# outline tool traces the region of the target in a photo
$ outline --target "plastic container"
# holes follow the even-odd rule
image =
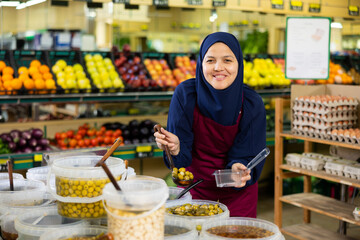
[[[1,173],[0,174],[0,180],[5,179],[9,179],[9,174],[7,172],[3,172]],[[22,175],[18,173],[13,173],[13,179],[24,179],[23,175]]]
[[[80,237],[84,236],[89,237],[94,237],[99,235],[103,233],[107,233],[107,228],[103,226],[73,226],[69,227],[66,227],[54,230],[48,231],[41,235],[40,240],[62,240],[71,238],[76,237]]]
[[[37,167],[28,169],[26,173],[26,178],[32,180],[38,180],[44,182],[46,185],[47,181],[47,176],[50,169],[50,167],[48,166],[40,166],[42,167]],[[52,186],[55,186],[55,177],[56,176],[52,175],[50,184],[52,184]]]
[[[300,154],[294,153],[290,153],[285,156],[285,160],[287,163],[288,164],[292,166],[299,167],[300,167],[300,161],[302,157],[302,155]]]
[[[192,198],[192,196],[190,192],[188,192],[179,199],[174,199],[180,192],[184,190],[184,188],[172,187],[168,187],[169,189],[169,197],[167,201],[166,202],[166,206],[167,208],[169,204],[176,205],[181,205],[191,200]]]
[[[62,228],[67,227],[80,225],[84,225],[88,224],[85,221],[81,220],[66,218],[58,214],[57,209],[53,208],[55,209],[30,211],[30,212],[17,216],[15,220],[15,228],[18,232],[18,240],[38,240],[42,234],[48,231]]]
[[[222,170],[216,170],[213,174],[215,177],[217,187],[233,187],[241,184],[241,180],[242,172],[234,172],[230,169],[224,169]]]
[[[24,179],[13,179],[14,191],[10,191],[9,181],[8,179],[4,179],[0,181],[0,202],[7,201],[12,201],[18,203],[16,204],[21,204],[27,202],[29,205],[34,204],[43,200],[43,194],[47,191],[44,183],[40,181]]]
[[[108,231],[113,235],[115,239],[138,240],[149,239],[164,239],[164,223],[165,203],[168,196],[168,188],[164,180],[152,177],[138,175],[128,177],[126,181],[118,182],[122,191],[117,191],[114,187],[112,183],[107,184],[103,191],[104,204],[108,215]]]
[[[196,216],[178,215],[169,213],[169,208],[176,207],[174,206],[178,206],[180,207],[182,205],[173,204],[169,204],[169,207],[166,208],[165,218],[168,219],[190,220],[193,224],[193,229],[197,231],[201,230],[203,224],[208,221],[213,221],[219,219],[224,219],[229,217],[230,213],[226,205],[223,204],[218,202],[206,200],[196,200],[192,199],[192,200],[187,202],[186,204],[197,205],[207,205],[211,204],[213,205],[217,205],[221,208],[223,212],[221,213],[209,216]]]
[[[240,217],[232,217],[227,219],[219,219],[207,222],[203,224],[202,230],[200,236],[200,240],[209,240],[232,239],[246,239],[269,240],[279,240],[284,239],[278,227],[274,224],[270,222],[264,220],[252,218]],[[226,237],[220,235],[221,231],[223,233],[228,232],[226,233],[234,234],[234,238]],[[220,234],[211,233],[208,231],[216,231]],[[211,229],[215,227],[217,229]],[[272,236],[268,236],[269,233]],[[267,232],[263,231],[266,230]]]
[[[103,218],[107,215],[102,203],[102,190],[108,182],[110,182],[104,170],[100,167],[94,167],[98,161],[102,158],[102,156],[88,155],[81,155],[56,159],[51,166],[47,181],[49,181],[52,175],[55,175],[56,183],[55,189],[50,186],[52,185],[47,184],[48,190],[58,201],[58,208],[59,214],[65,217],[87,219]],[[108,167],[116,179],[119,180],[125,171],[124,163],[122,159],[110,157],[105,161]]]
[[[193,225],[193,223],[189,220],[181,219],[173,219],[165,218],[165,240],[179,240],[177,239],[186,240],[197,240],[198,238],[198,232],[194,230]]]

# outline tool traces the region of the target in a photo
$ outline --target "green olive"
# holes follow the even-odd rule
[[[189,181],[193,180],[194,177],[192,173],[188,171],[187,172],[185,168],[176,169],[178,168],[173,168],[172,173],[172,177],[181,181],[184,180]]]

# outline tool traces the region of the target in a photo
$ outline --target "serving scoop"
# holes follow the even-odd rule
[[[186,187],[193,183],[193,179],[187,180],[180,180],[180,179],[173,176],[174,175],[172,174],[172,179],[175,184],[179,186]],[[165,145],[165,152],[169,162],[170,167],[173,174],[173,171],[174,167],[175,169],[174,163],[172,157],[170,153],[170,151],[167,145]],[[157,132],[161,132],[161,126],[160,124],[156,124],[154,127],[154,131]]]

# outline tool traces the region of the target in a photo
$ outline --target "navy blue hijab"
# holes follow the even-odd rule
[[[196,67],[196,79],[195,85],[197,93],[197,104],[202,114],[209,118],[222,125],[229,126],[235,124],[242,106],[243,94],[243,59],[240,45],[236,37],[229,33],[223,32],[217,32],[209,35],[204,39],[201,45]],[[205,55],[210,47],[216,42],[221,42],[227,45],[233,52],[238,62],[239,68],[235,81],[227,88],[222,90],[218,90],[214,88],[207,82],[203,73],[202,63]]]

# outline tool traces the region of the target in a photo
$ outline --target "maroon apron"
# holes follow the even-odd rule
[[[242,114],[240,113],[236,124],[231,126],[226,126],[219,124],[211,119],[206,117],[201,114],[197,106],[196,105],[194,112],[194,119],[193,126],[194,138],[192,154],[192,165],[186,169],[193,173],[195,181],[201,178],[205,181],[190,191],[192,195],[193,199],[198,199],[218,201],[226,205],[230,212],[230,217],[249,217],[256,218],[256,213],[258,193],[257,183],[240,190],[237,190],[231,187],[226,187],[220,188],[216,187],[215,175],[213,175],[214,171],[221,169],[225,169],[226,165],[227,154],[232,146],[237,133],[240,120]]]

